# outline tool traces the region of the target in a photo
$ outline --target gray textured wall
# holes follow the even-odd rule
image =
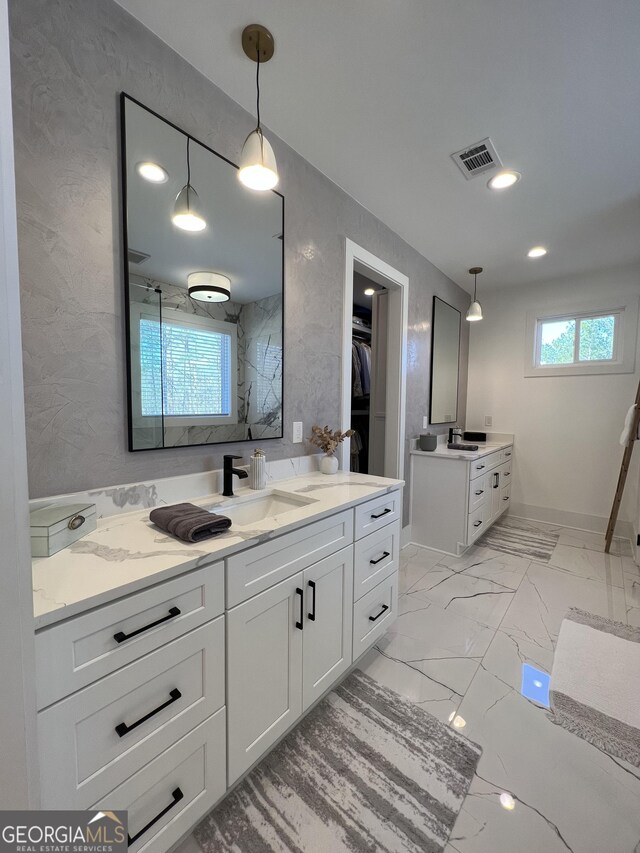
[[[10,10],[25,379],[30,487],[32,497],[219,468],[223,452],[249,453],[249,444],[128,453],[127,449],[120,222],[118,94],[122,89],[237,163],[240,146],[254,123],[250,115],[111,0],[12,0]],[[339,409],[341,316],[345,236],[350,238],[410,277],[407,438],[418,434],[428,407],[431,308],[434,293],[465,311],[470,297],[417,252],[280,140],[269,134],[277,156],[285,205],[285,440],[269,442],[265,449],[272,459],[308,453],[308,445],[290,443],[292,420],[303,420],[307,433],[315,421],[338,423]],[[459,421],[464,424],[468,330],[463,323]]]

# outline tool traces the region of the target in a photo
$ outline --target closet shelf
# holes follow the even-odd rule
[[[361,326],[355,323],[352,323],[352,330],[354,331],[370,337],[372,333],[371,330]]]

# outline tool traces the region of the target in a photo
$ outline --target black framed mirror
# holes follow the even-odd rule
[[[239,184],[236,165],[123,92],[121,96],[122,179],[129,441],[130,451],[282,438],[283,432],[284,236],[284,197],[275,191],[255,192]]]
[[[461,312],[438,297],[434,296],[433,301],[431,345],[430,417],[430,424],[454,423],[457,419]]]

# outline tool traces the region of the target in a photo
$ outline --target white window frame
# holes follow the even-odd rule
[[[560,306],[552,312],[542,310],[528,312],[526,321],[524,377],[563,376],[634,372],[638,321],[638,296],[614,302],[604,300],[597,302],[584,302]],[[615,316],[614,341],[614,355],[612,359],[602,360],[578,361],[579,335],[580,320],[604,316]],[[544,322],[576,320],[576,330],[574,358],[573,363],[552,365],[540,365],[541,331]]]
[[[237,363],[237,328],[236,324],[197,315],[189,314],[178,309],[162,307],[162,316],[185,325],[190,325],[226,334],[231,337],[230,369],[231,375],[231,410],[228,416],[193,415],[177,416],[163,416],[164,427],[177,427],[233,425],[238,424]],[[131,327],[130,331],[132,356],[131,363],[133,419],[135,428],[149,427],[160,419],[160,415],[143,416],[141,407],[140,338],[140,320],[144,318],[159,321],[159,313],[154,306],[143,303],[131,303],[130,308]]]

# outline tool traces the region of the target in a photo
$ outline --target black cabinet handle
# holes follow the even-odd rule
[[[475,493],[476,496],[478,496],[484,493],[484,490],[476,490]]]
[[[478,465],[480,466],[476,466],[476,470],[483,470],[485,467],[485,465]]]
[[[181,614],[179,607],[171,607],[169,610],[168,615],[162,618],[140,628],[128,634],[121,631],[113,635],[115,641],[119,644],[157,626]]]
[[[372,513],[371,517],[373,519],[378,519],[392,512],[392,509],[388,508],[387,507],[384,511],[376,515]]]
[[[495,472],[493,476],[494,476],[494,483],[493,488],[496,489],[499,487],[499,479],[500,477],[499,472]]]
[[[505,457],[509,457],[513,454],[511,452],[507,452],[506,454],[505,452]]]
[[[508,501],[509,499],[509,497],[507,496],[505,497],[503,497],[503,501]]]
[[[507,477],[511,475],[511,472],[507,471],[508,472],[504,472],[504,476]]]
[[[369,621],[375,622],[373,621],[375,621],[379,618],[389,609],[388,605],[383,605],[381,611],[375,616],[369,616]]]
[[[296,593],[300,598],[300,620],[295,622],[295,627],[303,631],[303,621],[304,599],[304,593],[302,588],[296,588]]]
[[[474,522],[474,527],[479,527],[482,523],[482,521],[481,520],[477,520],[479,521]]]
[[[377,564],[386,558],[390,556],[390,552],[385,551],[380,558],[379,558],[375,560],[370,560],[370,564],[372,565],[376,565]]]
[[[119,737],[122,737],[130,732],[172,704],[181,698],[182,695],[179,689],[174,689],[170,691],[170,699],[159,706],[129,726],[123,722],[119,724],[114,728]]]
[[[166,814],[179,802],[183,799],[184,795],[179,787],[172,792],[172,802],[161,811],[134,836],[128,835],[128,846],[132,846],[135,842]]]
[[[313,581],[309,581],[308,584],[312,591],[312,612],[308,613],[308,617],[310,621],[315,621],[316,617],[316,583]]]

